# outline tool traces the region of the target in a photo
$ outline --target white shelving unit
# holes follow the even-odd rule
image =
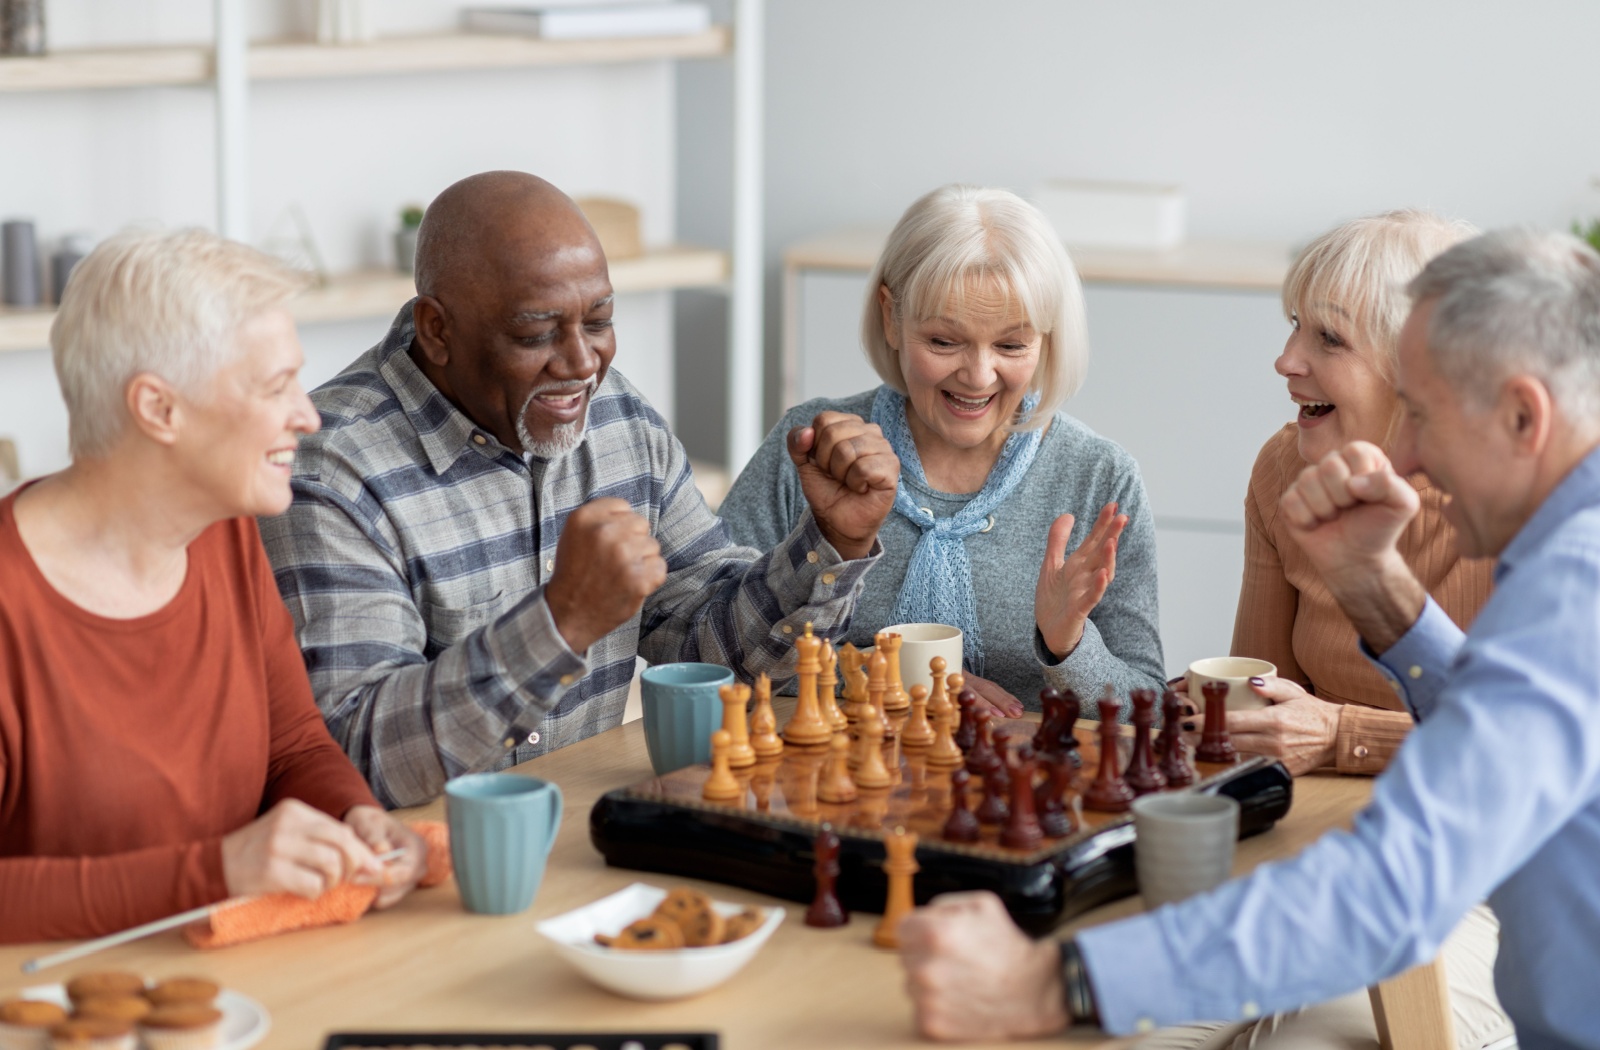
[[[215,33],[212,45],[79,50],[0,61],[0,94],[172,87],[212,87],[216,96],[217,228],[229,237],[250,241],[250,89],[254,82],[345,78],[564,65],[623,63],[733,56],[735,98],[732,252],[683,246],[650,249],[641,257],[611,262],[611,277],[618,293],[723,287],[728,291],[730,314],[727,419],[732,466],[742,465],[761,440],[762,343],[761,172],[761,23],[764,0],[735,0],[735,26],[718,26],[693,35],[619,40],[551,41],[512,36],[448,33],[387,38],[360,45],[322,45],[301,41],[249,42],[242,0],[214,0]],[[293,304],[297,319],[306,322],[344,321],[390,314],[413,294],[409,278],[392,272],[361,271],[337,275]],[[0,308],[0,353],[46,347],[53,311]]]

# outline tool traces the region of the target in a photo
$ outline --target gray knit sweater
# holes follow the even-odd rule
[[[1112,684],[1127,709],[1127,691],[1137,687],[1161,688],[1165,667],[1159,638],[1155,531],[1138,466],[1126,451],[1063,412],[1057,412],[1026,475],[994,517],[993,529],[966,538],[989,677],[1018,697],[1030,710],[1039,710],[1038,692],[1047,685],[1074,688],[1085,702],[1085,717],[1093,717],[1091,704],[1106,683]],[[1037,635],[1033,595],[1051,523],[1063,512],[1077,516],[1068,549],[1075,550],[1089,532],[1101,507],[1113,500],[1130,519],[1119,543],[1115,577],[1100,605],[1091,614],[1079,646],[1058,664]],[[820,411],[839,411],[869,418],[875,390],[841,399],[816,399],[789,410],[733,485],[719,511],[737,543],[770,550],[791,531],[806,504],[784,441],[790,428],[808,425]],[[884,557],[869,571],[847,637],[858,646],[871,645],[875,631],[892,623],[899,591],[921,531],[893,511],[879,533]],[[950,516],[976,494],[942,494],[906,479],[915,499],[941,517]]]

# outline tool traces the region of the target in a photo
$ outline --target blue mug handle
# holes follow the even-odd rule
[[[553,847],[554,843],[559,833],[564,806],[564,800],[561,790],[556,783],[547,781],[547,790],[545,794],[552,811],[550,832],[543,852],[547,858]]]

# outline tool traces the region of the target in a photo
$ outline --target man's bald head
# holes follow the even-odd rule
[[[411,358],[435,387],[479,426],[492,433],[504,446],[547,458],[569,451],[581,442],[589,398],[599,389],[616,349],[612,321],[613,295],[604,254],[593,231],[575,203],[548,182],[523,172],[499,171],[474,175],[447,188],[428,208],[419,233]]]
[[[568,196],[543,178],[517,171],[492,171],[469,176],[447,187],[428,207],[418,233],[415,279],[419,294],[440,298],[465,282],[477,283],[487,270],[503,269],[506,263],[516,264],[515,255],[531,250],[558,251],[565,247],[591,247],[599,253],[598,241],[583,214]]]

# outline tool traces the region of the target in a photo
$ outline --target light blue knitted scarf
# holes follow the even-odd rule
[[[975,675],[984,676],[984,649],[978,622],[972,575],[963,539],[989,527],[991,514],[1007,499],[1026,474],[1040,446],[1042,431],[1037,428],[1010,434],[982,489],[954,516],[937,519],[929,508],[919,507],[907,487],[907,477],[930,489],[907,420],[907,398],[886,385],[879,387],[872,406],[872,421],[881,428],[901,462],[901,475],[893,508],[923,532],[910,560],[896,605],[895,616],[899,623],[937,623],[959,628],[963,632],[966,667]],[[1038,395],[1030,394],[1023,402],[1023,414],[1031,413],[1038,404]]]

